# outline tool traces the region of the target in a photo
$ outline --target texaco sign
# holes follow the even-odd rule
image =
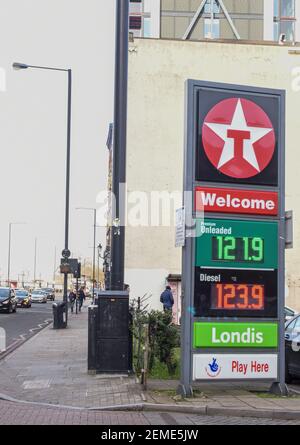
[[[278,118],[272,98],[268,98],[241,94],[226,98],[225,93],[220,93],[214,98],[214,94],[207,96],[207,92],[199,91],[199,100],[200,105],[199,109],[198,134],[199,146],[196,171],[196,179],[200,181],[227,182],[246,184],[260,184],[274,186],[278,185],[278,153],[276,128],[278,128]]]

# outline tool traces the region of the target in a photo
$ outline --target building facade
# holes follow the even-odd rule
[[[202,0],[161,0],[161,37],[176,39],[189,38],[193,40],[210,39],[238,39],[254,41],[266,40],[277,41],[283,33],[287,41],[300,41],[300,6],[297,0]],[[194,28],[187,34],[191,22],[194,22]]]
[[[150,306],[157,309],[161,308],[159,297],[165,285],[170,282],[175,295],[175,317],[180,318],[180,302],[181,248],[175,248],[175,209],[181,206],[183,174],[185,89],[186,79],[206,80],[252,86],[273,88],[286,90],[286,210],[294,210],[294,248],[286,251],[286,304],[300,311],[300,191],[298,183],[299,157],[298,137],[300,121],[299,111],[300,91],[300,46],[289,44],[283,45],[267,42],[261,44],[209,41],[185,41],[156,39],[137,39],[130,44],[135,50],[130,52],[129,69],[128,143],[127,168],[128,213],[130,221],[126,230],[125,280],[130,286],[132,297],[151,295]],[[164,218],[168,213],[174,216],[169,221],[157,220],[156,215],[151,214],[157,210],[152,204],[153,194],[157,199],[158,193],[163,207],[160,213]],[[172,198],[168,208],[167,196]],[[141,217],[146,212],[147,218]]]
[[[160,38],[160,0],[130,0],[130,7],[129,28],[131,33],[133,33],[134,37],[139,37]]]

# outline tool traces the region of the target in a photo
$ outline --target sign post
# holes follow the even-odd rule
[[[285,113],[285,91],[189,80],[186,85],[186,110],[184,196],[185,221],[194,221],[193,230],[187,231],[183,253],[183,292],[181,380],[178,392],[186,397],[192,395],[194,381],[258,380],[270,383],[272,392],[286,395],[284,344],[284,310],[285,288],[284,278],[285,226],[285,177],[284,173]]]

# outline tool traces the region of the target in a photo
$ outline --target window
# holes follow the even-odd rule
[[[151,37],[151,19],[149,18],[144,18],[143,29],[143,37]]]
[[[205,38],[218,39],[220,36],[220,20],[217,19],[213,20],[213,24],[211,20],[212,19],[205,19],[204,24],[204,36]]]
[[[140,30],[142,27],[142,17],[138,15],[131,15],[129,19],[129,26],[130,30]]]
[[[204,13],[206,14],[210,14],[211,12],[211,5],[210,1],[207,1],[204,8]],[[216,14],[220,12],[220,8],[219,3],[215,0],[213,0],[214,3],[213,8],[213,12]]]
[[[274,0],[274,39],[278,41],[280,34],[285,34],[287,41],[293,41],[295,38],[295,24],[296,20],[295,15],[295,0]]]
[[[285,17],[294,18],[295,16],[295,0],[285,0],[280,2],[281,6],[281,10],[280,13],[281,17]]]

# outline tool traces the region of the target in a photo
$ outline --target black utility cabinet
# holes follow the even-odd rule
[[[98,293],[95,301],[95,305],[89,308],[89,347],[88,370],[100,373],[127,373],[132,371],[132,349],[131,318],[129,312],[129,292],[108,291]]]

